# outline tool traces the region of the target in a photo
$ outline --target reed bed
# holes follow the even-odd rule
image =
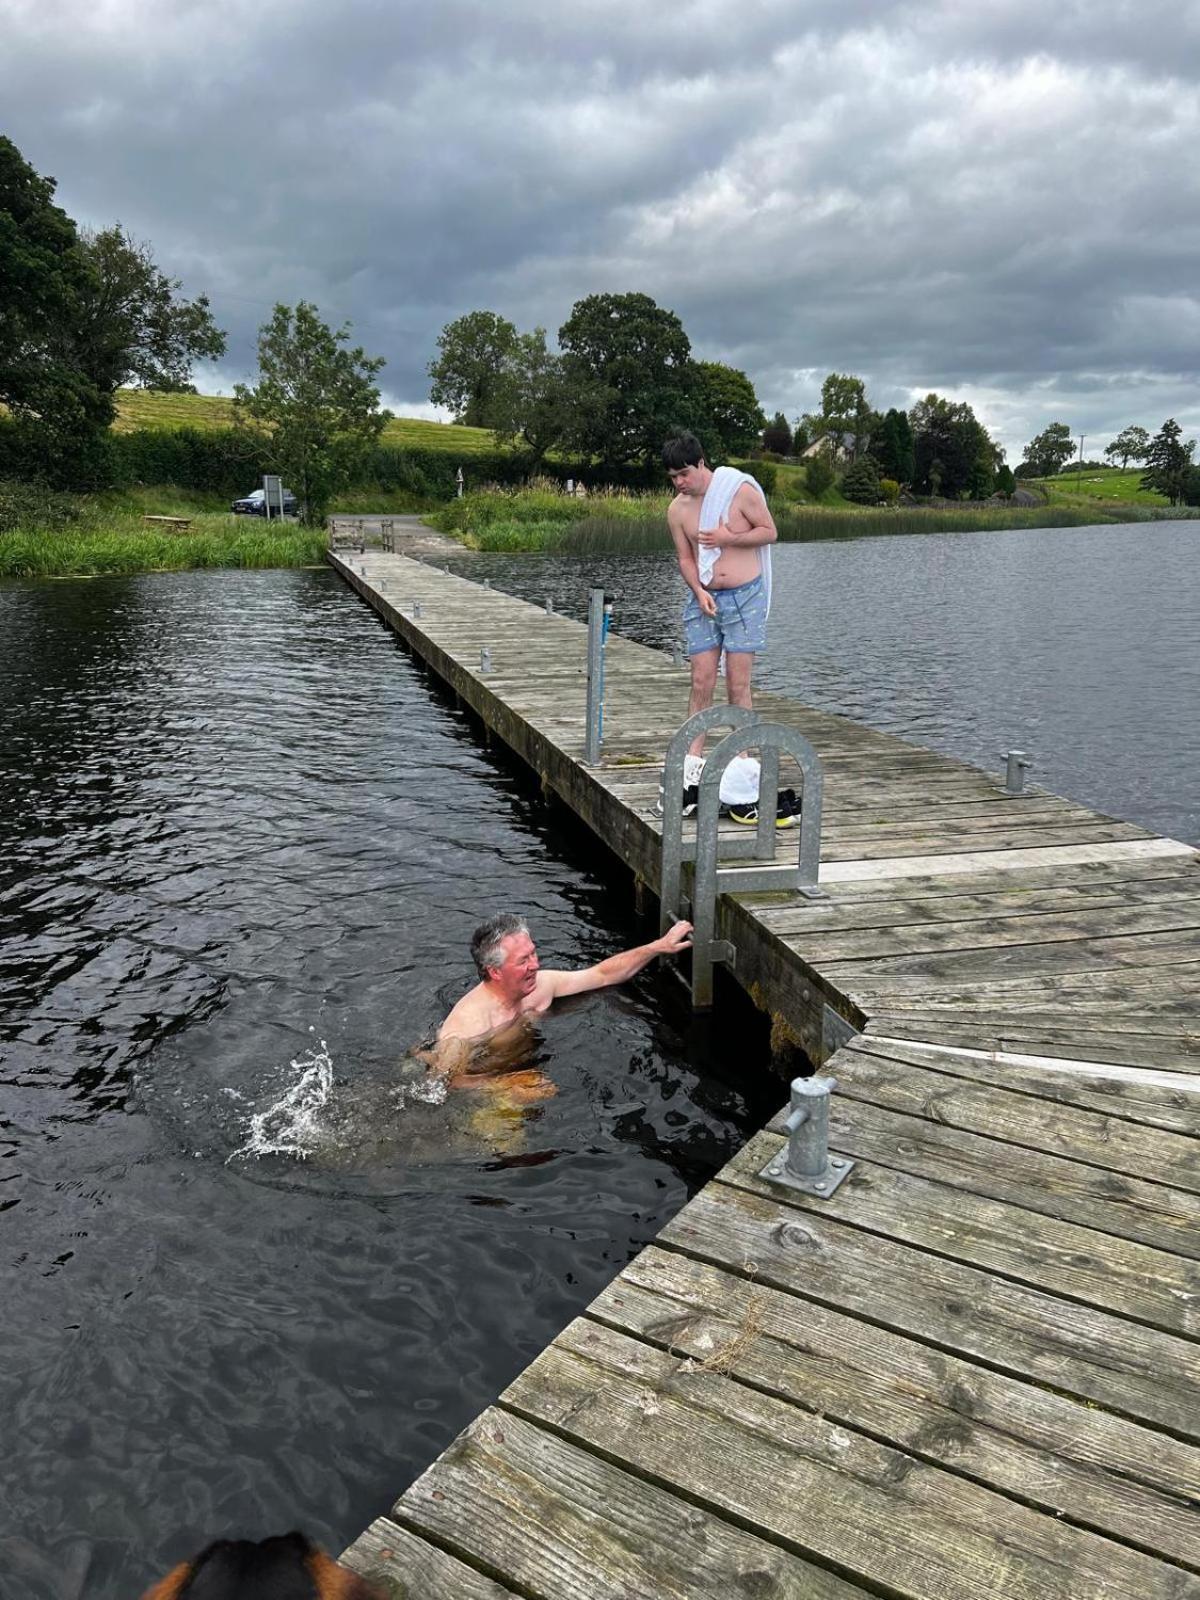
[[[324,530],[230,515],[226,501],[217,495],[171,490],[131,490],[78,499],[19,486],[0,487],[0,578],[22,578],[111,575],[215,567],[259,568],[316,564],[323,559],[326,537]],[[177,532],[143,522],[146,514],[191,518],[190,528]]]
[[[428,521],[473,548],[490,552],[542,551],[577,555],[650,552],[667,548],[666,510],[670,495],[663,493],[597,493],[582,502],[564,495],[555,485],[543,484],[528,490],[485,489],[465,496],[429,515]],[[907,507],[859,509],[805,506],[773,500],[772,508],[781,541],[787,542],[1017,528],[1047,528],[1151,520],[1171,513],[1161,508],[1053,506],[1014,508],[965,504],[960,509]]]
[[[117,522],[54,532],[13,532],[0,534],[0,578],[121,575],[200,568],[267,568],[315,565],[325,557],[326,533],[290,524],[280,533],[260,526],[247,529],[244,519],[208,518],[183,533],[165,533]]]

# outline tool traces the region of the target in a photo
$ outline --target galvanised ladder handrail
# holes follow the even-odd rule
[[[726,941],[714,941],[717,895],[725,890],[750,891],[789,889],[811,898],[825,897],[818,886],[823,779],[819,757],[813,747],[797,730],[778,724],[755,722],[740,726],[724,738],[707,759],[699,786],[693,902],[692,1000],[694,1009],[708,1009],[712,1004],[714,961],[733,962],[736,952]],[[770,762],[775,782],[770,791],[760,784],[759,833],[769,824],[773,857],[779,754],[789,753],[800,767],[803,781],[798,858],[795,864],[720,869],[718,851],[724,843],[718,836],[720,780],[731,762],[750,748],[758,749],[764,774]]]
[[[757,725],[753,712],[735,705],[712,706],[693,715],[677,730],[668,744],[663,773],[662,857],[660,879],[660,931],[664,933],[683,914],[681,880],[682,862],[695,860],[695,840],[684,841],[681,804],[685,759],[690,745],[698,735],[723,727],[739,729]],[[764,766],[760,776],[760,797],[768,783],[773,783],[770,825],[766,827],[762,807],[755,835],[725,841],[725,855],[773,860],[775,851],[774,832],[774,810],[777,803],[778,771],[777,754],[772,752],[773,767]]]

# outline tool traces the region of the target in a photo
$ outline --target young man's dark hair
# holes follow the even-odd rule
[[[678,472],[689,466],[697,466],[704,458],[703,447],[695,436],[689,432],[682,432],[671,436],[665,441],[662,451],[663,462],[668,472]]]

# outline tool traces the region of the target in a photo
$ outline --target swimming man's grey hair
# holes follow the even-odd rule
[[[481,980],[487,980],[489,970],[502,964],[501,946],[504,939],[512,935],[530,932],[523,918],[511,913],[499,913],[486,921],[475,930],[470,945],[471,953]]]

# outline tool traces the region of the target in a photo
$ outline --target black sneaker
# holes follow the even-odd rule
[[[789,828],[798,826],[802,806],[791,789],[780,792],[777,803],[776,820],[776,828]],[[736,805],[725,808],[724,814],[734,823],[747,826],[757,826],[759,819],[759,808],[756,802],[745,805]]]
[[[681,806],[682,817],[693,817],[697,811],[699,794],[698,785],[692,785],[684,788],[682,793]],[[661,817],[664,812],[664,792],[660,785],[658,798],[654,807],[654,814]]]

